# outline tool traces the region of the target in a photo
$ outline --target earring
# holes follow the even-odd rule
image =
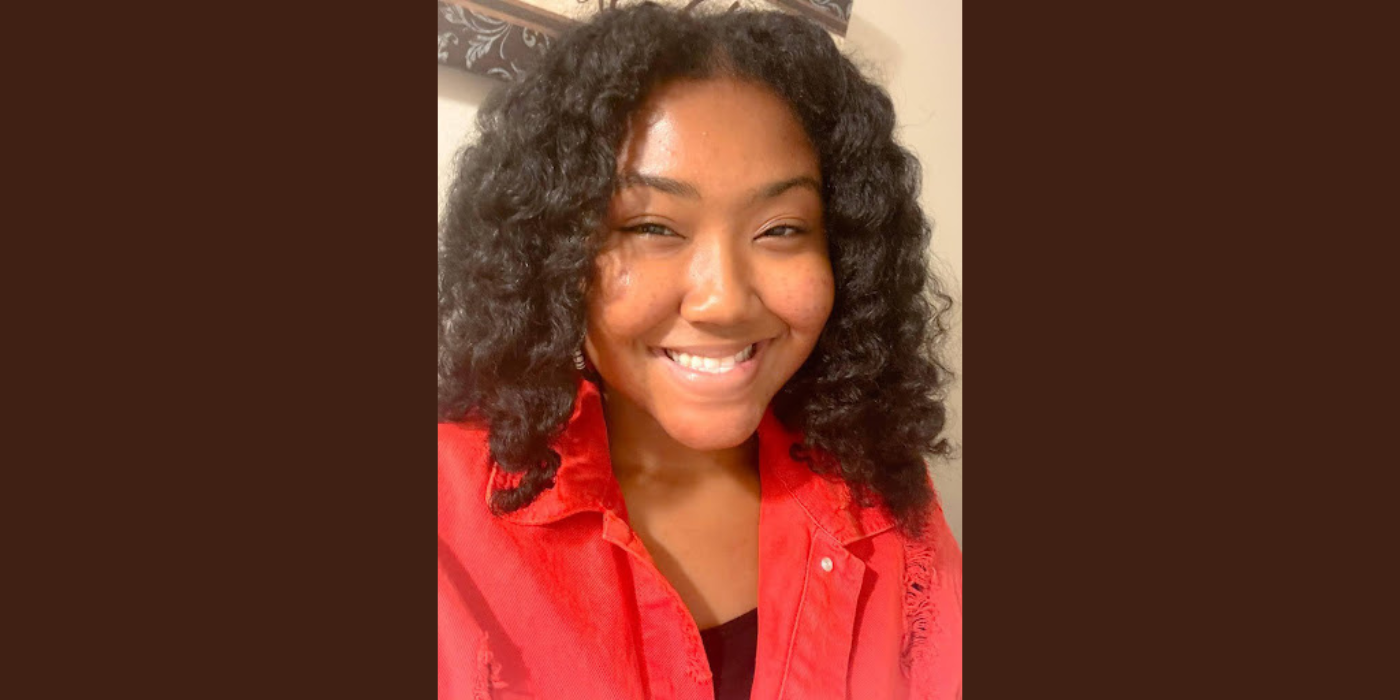
[[[580,372],[585,372],[586,368],[585,356],[583,352],[584,342],[582,339],[579,346],[576,349],[573,356],[573,362],[576,369]],[[581,336],[586,340],[587,331],[586,320],[581,330]]]

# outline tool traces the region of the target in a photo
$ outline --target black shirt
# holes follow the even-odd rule
[[[716,700],[749,700],[754,677],[758,626],[757,608],[747,613],[715,627],[699,631],[712,672]]]

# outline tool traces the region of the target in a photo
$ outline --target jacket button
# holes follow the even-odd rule
[[[833,563],[830,557],[823,557],[820,562],[821,567],[824,571],[828,572],[832,571],[833,567]]]

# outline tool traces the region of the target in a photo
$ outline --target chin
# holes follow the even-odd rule
[[[734,407],[694,408],[665,411],[660,417],[659,423],[674,440],[694,450],[709,451],[728,449],[742,445],[754,435],[762,419],[767,406],[757,407],[751,405]]]

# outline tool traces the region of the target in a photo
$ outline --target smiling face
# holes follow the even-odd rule
[[[740,445],[754,433],[769,402],[808,357],[830,314],[835,289],[823,226],[819,162],[800,122],[781,98],[763,86],[730,78],[674,81],[657,88],[633,118],[618,157],[618,187],[607,218],[608,239],[597,261],[597,282],[589,297],[586,352],[604,381],[606,399],[627,414],[654,421],[669,437],[694,450],[720,450]]]

